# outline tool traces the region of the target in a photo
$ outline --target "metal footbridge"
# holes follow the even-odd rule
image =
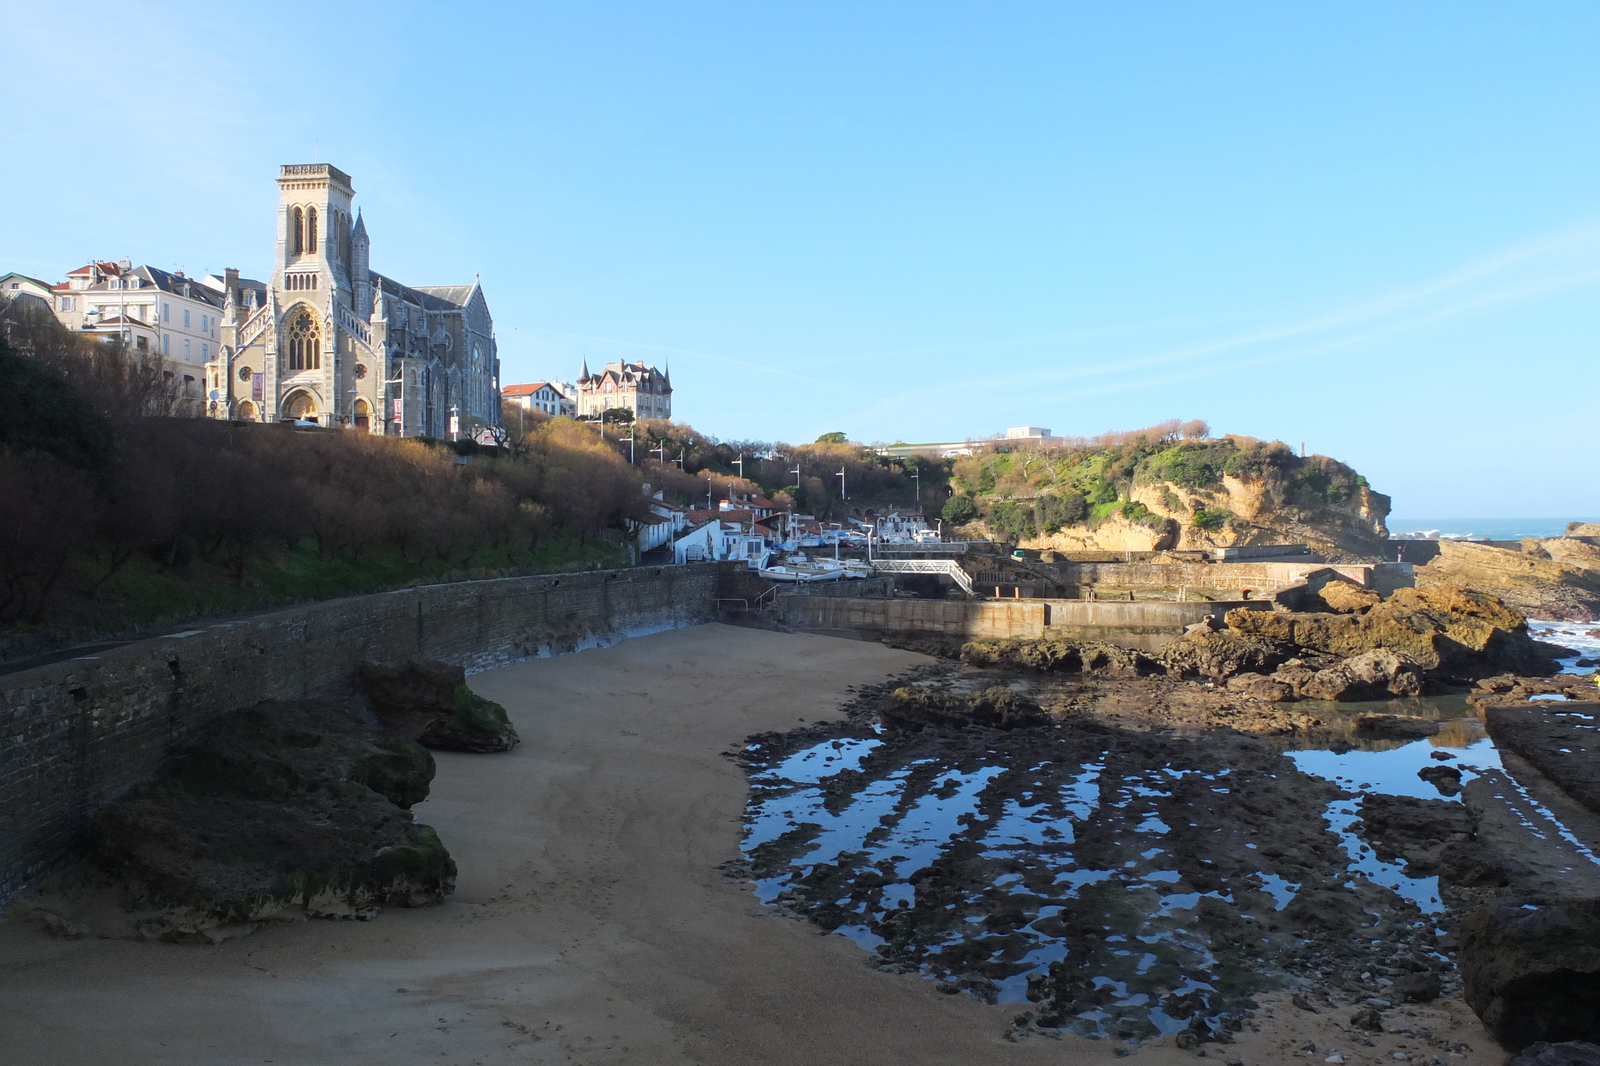
[[[946,576],[965,593],[969,596],[974,596],[972,579],[957,561],[948,559],[879,559],[872,562],[873,570],[880,573],[938,574]]]

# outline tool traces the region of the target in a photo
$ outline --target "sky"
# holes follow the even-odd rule
[[[1475,517],[1600,514],[1600,464],[1593,460],[1600,414],[1600,3],[1568,2],[963,2],[339,2],[201,5],[137,1],[84,7],[0,0],[0,93],[7,115],[0,267],[55,280],[91,258],[128,259],[174,270],[270,272],[279,163],[328,161],[352,175],[379,271],[413,285],[482,281],[496,325],[504,383],[559,378],[620,358],[671,366],[675,417],[721,439],[805,441],[835,429],[863,442],[962,440],[1028,424],[1075,436],[1201,417],[1217,431],[1278,439],[1350,462],[1404,514]]]

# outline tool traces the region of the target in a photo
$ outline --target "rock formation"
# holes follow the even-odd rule
[[[1302,543],[1332,561],[1382,556],[1390,498],[1374,491],[1351,467],[1324,456],[1299,456],[1285,444],[1242,437],[1180,441],[1158,429],[1146,435],[1123,435],[1129,439],[1049,447],[1003,443],[956,463],[951,484],[964,504],[949,517],[955,523],[976,510],[991,537],[1024,547],[1058,551],[1191,550],[1230,546]]]
[[[1523,541],[1521,550],[1471,542],[1439,541],[1440,554],[1426,565],[1414,569],[1418,586],[1458,585],[1490,593],[1531,617],[1563,621],[1594,621],[1600,618],[1600,548],[1586,540],[1570,537]]]
[[[1091,641],[1078,642],[1052,638],[1034,640],[992,640],[971,642],[961,648],[961,659],[969,665],[989,668],[1016,669],[1044,672],[1074,672],[1087,671],[1104,672],[1117,676],[1133,676],[1155,672],[1161,668],[1159,662],[1142,652],[1115,645]]]
[[[1461,971],[1465,999],[1497,1040],[1510,1050],[1522,1050],[1537,1041],[1600,1041],[1600,900],[1578,900],[1544,904],[1486,906],[1469,915],[1458,930],[1461,944],[1457,962]]]
[[[1349,613],[1230,610],[1220,632],[1198,627],[1167,647],[1161,656],[1171,671],[1223,681],[1243,673],[1269,674],[1304,698],[1343,700],[1373,699],[1386,695],[1420,695],[1426,678],[1471,679],[1506,672],[1528,675],[1552,674],[1557,669],[1541,644],[1529,637],[1526,619],[1491,595],[1450,585],[1399,590],[1389,598]]]
[[[975,725],[1007,730],[1048,723],[1052,719],[1035,701],[1008,688],[996,686],[963,696],[924,686],[896,688],[880,711],[881,719],[886,726],[899,729],[945,728]]]
[[[432,755],[412,741],[389,732],[344,704],[309,699],[297,702],[267,702],[227,715],[160,778],[123,801],[100,810],[94,821],[94,853],[100,864],[123,880],[129,905],[169,911],[151,932],[170,939],[200,938],[215,924],[285,916],[295,907],[317,916],[368,916],[379,905],[422,906],[441,902],[454,885],[456,866],[433,829],[415,822],[406,808],[426,797],[435,770]]]
[[[464,668],[435,660],[414,659],[397,665],[364,660],[358,667],[359,690],[371,708],[388,727],[430,748],[479,753],[508,751],[520,741],[502,706],[475,694],[466,683]]]

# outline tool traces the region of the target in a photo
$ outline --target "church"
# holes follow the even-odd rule
[[[453,438],[499,422],[499,366],[493,324],[480,284],[409,287],[369,269],[370,242],[362,216],[352,213],[353,188],[350,177],[330,164],[285,164],[280,169],[276,257],[264,292],[239,284],[237,270],[226,271],[218,357],[206,365],[207,414],[218,419],[309,424],[387,435]]]

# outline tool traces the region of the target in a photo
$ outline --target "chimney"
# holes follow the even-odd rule
[[[225,293],[230,293],[234,295],[236,302],[238,297],[239,270],[236,268],[224,268],[224,289]]]
[[[127,259],[123,259],[118,262],[119,269],[124,271],[131,270],[132,266],[131,260]]]

